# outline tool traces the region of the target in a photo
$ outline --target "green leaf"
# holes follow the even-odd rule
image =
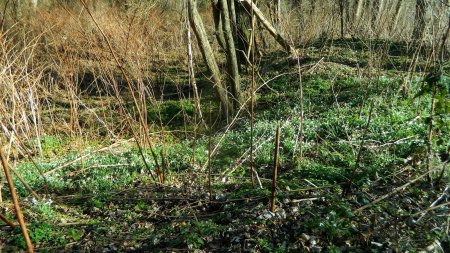
[[[71,229],[70,232],[70,234],[73,240],[75,241],[79,241],[81,238],[83,234],[84,233],[80,230],[76,229]]]

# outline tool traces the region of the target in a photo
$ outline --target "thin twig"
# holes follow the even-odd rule
[[[116,142],[109,146],[101,148],[92,152],[82,155],[75,159],[67,162],[51,170],[44,173],[44,175],[49,175],[54,173],[75,163],[83,159],[94,155],[101,152],[112,148],[120,145],[121,144],[120,142]]]
[[[4,221],[7,225],[11,227],[15,227],[14,223],[7,219],[4,215],[0,213],[0,220]]]
[[[442,204],[427,208],[427,209],[417,212],[411,215],[413,217],[417,216],[421,214],[425,215],[428,212],[439,208],[445,206],[450,205],[450,202],[444,202],[446,203],[442,203]],[[424,216],[421,216],[416,222],[420,221],[420,219]]]
[[[370,203],[363,206],[355,210],[355,213],[360,212],[377,203],[395,194],[400,191],[404,190],[405,189],[409,186],[418,181],[424,177],[428,175],[429,172],[428,171],[420,175],[416,178],[392,190],[388,193],[378,198]],[[431,172],[435,171],[437,170],[434,170]]]
[[[271,203],[271,211],[274,212],[276,207],[275,203],[276,191],[277,186],[278,166],[279,149],[280,139],[280,125],[278,124],[276,131],[276,135],[274,153],[274,160],[273,169],[272,184]]]

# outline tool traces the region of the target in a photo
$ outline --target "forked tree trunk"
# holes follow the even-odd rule
[[[189,20],[194,31],[196,35],[200,50],[208,69],[212,75],[212,81],[214,82],[214,86],[218,94],[220,99],[223,106],[223,114],[228,115],[233,112],[233,107],[229,100],[227,95],[227,91],[226,87],[222,81],[218,65],[214,56],[213,51],[209,42],[207,36],[202,20],[198,12],[196,5],[196,0],[188,0],[188,4]]]

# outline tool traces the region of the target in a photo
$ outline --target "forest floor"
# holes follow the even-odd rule
[[[301,108],[297,59],[287,59],[276,54],[263,56],[257,71],[265,74],[258,78],[253,138],[254,142],[254,166],[261,181],[262,189],[250,175],[250,159],[251,128],[247,109],[240,114],[229,129],[216,125],[212,134],[194,119],[195,109],[189,100],[169,96],[162,101],[157,112],[150,105],[148,109],[149,121],[158,115],[155,129],[154,147],[161,164],[165,164],[165,184],[157,185],[153,181],[154,170],[146,168],[132,139],[123,137],[105,142],[95,139],[81,141],[68,136],[48,135],[41,138],[42,156],[33,157],[45,175],[44,180],[28,157],[15,163],[16,171],[43,199],[35,199],[20,183],[16,184],[31,237],[38,252],[419,252],[450,252],[449,224],[450,174],[446,168],[450,136],[447,118],[443,126],[434,123],[430,169],[434,181],[444,172],[440,182],[429,183],[426,178],[427,139],[432,95],[419,93],[425,86],[423,81],[426,58],[421,58],[414,64],[400,45],[368,44],[360,41],[344,40],[309,45],[305,48],[301,63],[304,102],[303,138],[299,137]],[[15,252],[25,246],[19,229],[1,225],[0,230],[0,251]],[[275,131],[278,123],[281,129],[276,211],[270,212],[270,205]],[[205,119],[215,115],[211,102],[214,98],[205,96],[202,101]],[[14,221],[14,211],[11,204],[5,200],[2,204],[2,213]],[[344,186],[353,177],[352,190],[346,195],[342,194]],[[208,94],[209,87],[200,80],[202,94]],[[217,150],[212,155],[208,166],[208,152],[217,146]],[[145,156],[153,168],[151,153],[146,151]],[[92,95],[86,98],[94,105],[97,98]],[[450,70],[446,66],[442,75],[447,79]],[[442,94],[444,101],[448,101],[448,94]]]

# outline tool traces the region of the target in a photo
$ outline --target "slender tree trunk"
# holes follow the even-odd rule
[[[395,30],[398,23],[399,18],[402,11],[402,6],[403,0],[397,0],[397,2],[395,8],[395,14],[394,19],[390,26],[389,31],[390,34],[392,34]]]
[[[225,39],[222,28],[221,8],[220,7],[218,4],[213,2],[212,5],[213,15],[215,27],[215,32],[216,38],[220,47],[223,49],[225,49],[225,44],[226,46]]]
[[[371,14],[370,19],[371,17],[371,24],[373,28],[376,24],[378,12],[380,5],[380,0],[371,0],[370,10]]]
[[[197,38],[198,44],[209,71],[211,72],[215,88],[223,105],[223,113],[228,116],[233,110],[232,104],[230,103],[228,99],[226,86],[222,82],[220,73],[218,65],[214,56],[213,51],[209,42],[207,36],[202,20],[198,12],[196,5],[196,0],[188,0],[188,4],[189,18],[191,25]]]
[[[364,4],[365,0],[358,0],[357,3],[356,7],[354,20],[356,25],[358,25],[361,17],[362,15]]]
[[[423,38],[425,27],[425,22],[426,4],[426,0],[416,0],[415,17],[414,24],[414,28],[412,36],[413,39],[421,40]]]
[[[281,31],[281,0],[277,0],[277,2],[275,10],[276,23],[276,27],[280,33]]]
[[[231,26],[232,34],[235,39],[234,41],[236,48],[238,44],[236,40],[238,40],[238,35],[237,28],[238,30],[237,23],[237,12],[236,7],[235,0],[228,0],[229,5],[230,9]],[[237,56],[238,66],[240,65],[239,56]],[[237,53],[238,55],[238,52]]]
[[[194,102],[197,109],[197,112],[200,117],[201,122],[205,124],[203,117],[201,109],[200,100],[195,75],[193,57],[192,43],[191,28],[190,22],[188,20],[188,13],[187,13],[185,22],[187,26],[187,43],[188,65],[189,75],[193,89],[194,95]],[[186,8],[186,12],[188,12],[188,8]],[[187,2],[184,3],[187,5]]]
[[[448,23],[447,28],[443,36],[440,48],[440,52],[441,62],[443,62],[447,51],[446,48],[447,42],[450,32],[450,13],[449,11],[448,19]],[[449,9],[450,11],[450,6]]]
[[[93,11],[96,11],[97,10],[98,0],[92,0],[90,1],[91,3],[91,7]]]
[[[236,10],[235,1],[233,0],[228,0],[231,18],[231,20],[232,30],[236,30],[235,28],[237,21]]]
[[[20,20],[22,16],[22,3],[21,5],[22,0],[13,0],[13,6],[12,4],[13,10],[13,14],[15,22],[16,21]]]
[[[243,65],[250,65],[250,60],[248,52],[254,49],[251,45],[252,25],[251,10],[245,7],[244,5],[238,4],[236,7],[237,25],[236,29],[237,37],[236,50],[237,50],[239,66],[241,71],[248,68],[242,68]]]
[[[35,12],[37,8],[38,0],[30,0],[31,9],[34,13]]]
[[[372,13],[371,22],[373,29],[375,32],[376,36],[378,36],[382,30],[382,27],[380,23],[381,17],[382,16],[385,4],[385,1],[383,0],[372,0]]]
[[[310,3],[311,7],[310,5],[310,11],[309,15],[311,16],[314,15],[316,8],[316,1],[318,0],[311,0]]]
[[[240,91],[240,79],[237,59],[236,52],[233,35],[231,28],[230,13],[228,6],[227,0],[218,0],[221,7],[222,13],[221,18],[222,16],[223,31],[224,31],[226,47],[228,67],[229,76],[231,80],[231,90],[234,97],[235,101],[233,101],[234,108],[239,108],[241,100]]]
[[[346,0],[344,4],[345,6],[346,18],[347,28],[348,30],[348,27],[351,22],[352,18],[350,14],[351,12],[350,13],[351,2],[350,0]]]
[[[344,1],[346,0],[339,0],[338,4],[339,4],[340,23],[340,36],[342,40],[344,37],[344,19],[345,21],[344,14],[345,16],[344,9]]]

